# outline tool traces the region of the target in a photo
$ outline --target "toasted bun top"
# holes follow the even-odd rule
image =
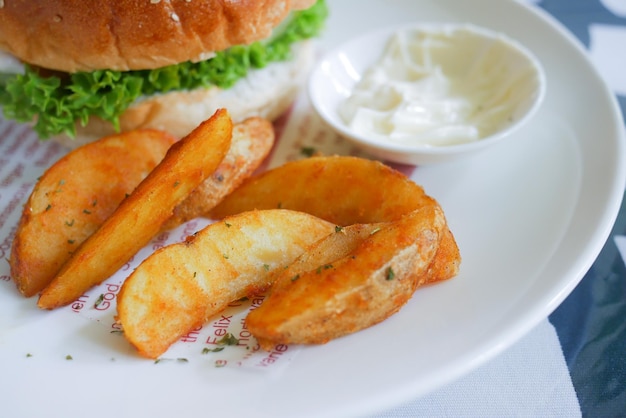
[[[187,61],[196,61],[209,58],[212,53],[239,44],[246,44],[268,37],[273,29],[293,10],[307,8],[316,0],[101,0],[97,1],[75,0],[0,0],[0,47],[25,62],[46,68],[69,72],[109,69],[119,70],[150,69]]]

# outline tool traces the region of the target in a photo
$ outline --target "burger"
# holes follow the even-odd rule
[[[31,124],[41,139],[51,138],[73,147],[115,132],[141,128],[163,129],[181,138],[220,108],[227,108],[235,122],[251,116],[259,116],[272,120],[284,112],[291,103],[313,58],[312,39],[320,33],[328,13],[325,0],[0,0],[0,105],[6,118]]]

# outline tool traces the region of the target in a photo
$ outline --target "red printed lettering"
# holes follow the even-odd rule
[[[156,241],[153,243],[152,248],[153,250],[157,250],[165,246],[166,242],[169,237],[169,233],[167,232],[163,232],[157,236]]]
[[[42,156],[35,161],[35,165],[41,167],[45,167],[49,166],[52,160],[56,158],[56,156],[64,151],[62,147],[59,143],[54,142],[49,144]]]
[[[22,177],[24,170],[24,165],[20,163],[18,163],[0,182],[0,186],[5,187],[7,187],[13,184],[14,182]]]
[[[17,192],[9,202],[0,215],[0,228],[2,228],[6,222],[8,218],[16,209],[21,207],[21,203],[24,198],[28,195],[30,190],[32,187],[32,183],[27,183],[22,185],[21,185]]]
[[[197,226],[197,221],[193,221],[186,224],[182,232],[182,234],[180,238],[181,241],[186,239],[190,234],[191,236],[194,232],[195,233]]]
[[[262,303],[265,297],[263,296],[258,296],[260,297],[256,297],[251,300],[252,304],[251,302],[250,312],[251,311],[259,307]]]
[[[252,333],[248,330],[246,325],[245,318],[241,319],[242,328],[240,332],[239,333],[238,339],[239,341],[238,345],[243,346],[247,346],[248,342],[252,339]]]
[[[5,238],[0,245],[0,258],[6,258],[10,252],[12,244],[15,234],[17,230],[17,226],[13,226],[15,227],[12,227],[7,237],[5,237]]]
[[[88,295],[82,295],[71,304],[70,307],[72,311],[77,313],[81,311],[85,306],[88,299]]]
[[[94,309],[102,311],[109,309],[111,307],[112,303],[115,299],[117,294],[119,291],[121,286],[117,284],[106,284],[106,292],[100,295],[97,302],[94,305]]]
[[[198,327],[196,328],[195,328],[185,335],[179,339],[183,342],[194,343],[197,341],[199,335],[199,331],[203,328],[202,327]]]
[[[124,264],[124,265],[121,269],[121,271],[128,271],[131,267],[131,263],[132,263],[134,259],[134,255],[128,262]]]
[[[281,358],[284,353],[288,350],[288,346],[283,344],[277,344],[273,349],[267,356],[260,360],[260,361],[257,365],[261,367],[266,367],[273,364]]]

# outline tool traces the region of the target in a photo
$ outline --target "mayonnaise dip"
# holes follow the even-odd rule
[[[469,25],[447,28],[398,30],[392,35],[379,61],[365,72],[348,98],[339,105],[338,114],[353,131],[371,137],[413,145],[442,146],[479,141],[511,123],[517,116],[516,110],[528,100],[529,90],[535,89],[537,71],[514,45],[501,36],[488,36]]]

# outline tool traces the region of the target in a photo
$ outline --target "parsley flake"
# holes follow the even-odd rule
[[[333,267],[333,265],[331,264],[320,265],[316,270],[316,273],[319,274],[324,270],[332,269]]]
[[[174,359],[170,358],[157,358],[154,362],[154,364],[158,364],[164,362],[170,362],[175,360],[176,362],[181,363],[187,363],[190,361],[186,358],[183,358],[182,357]]]
[[[223,351],[225,347],[221,346],[223,347],[219,347],[213,348],[211,349],[207,347],[203,348],[202,353],[203,354],[207,354],[213,352],[219,352]]]
[[[97,308],[104,300],[104,294],[100,294],[96,301],[94,303],[94,308]]]
[[[317,150],[313,147],[307,146],[303,146],[300,151],[301,151],[302,154],[307,157],[311,157],[315,155],[317,152]]]
[[[218,341],[216,343],[217,345],[222,346],[229,346],[236,345],[239,343],[239,339],[237,339],[232,333],[228,333]]]

